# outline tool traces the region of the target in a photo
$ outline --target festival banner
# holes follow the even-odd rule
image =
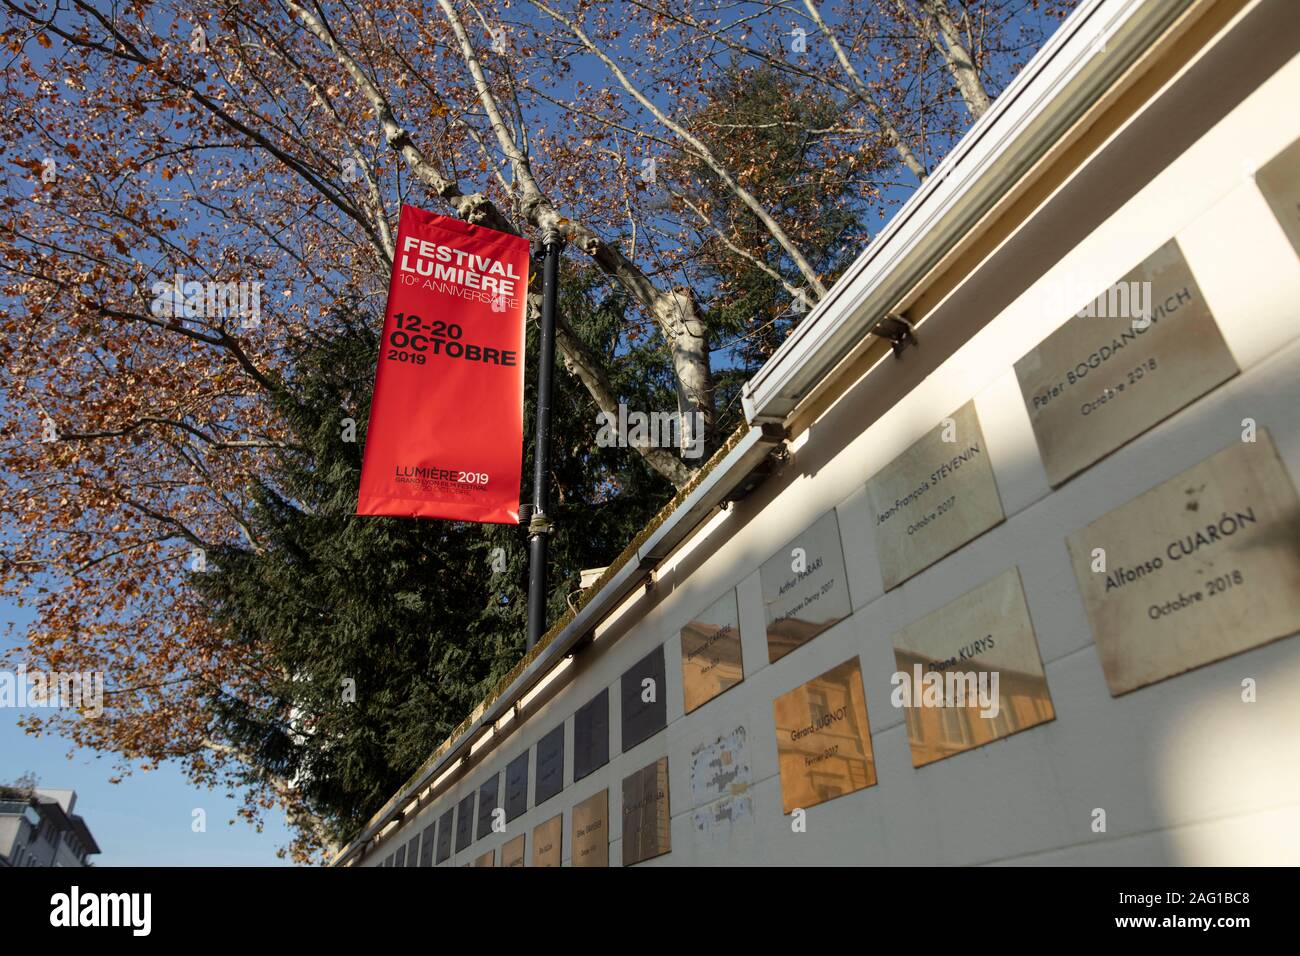
[[[530,246],[525,239],[403,205],[364,453],[357,514],[433,518],[490,523],[517,523],[522,463],[522,422],[526,287]]]

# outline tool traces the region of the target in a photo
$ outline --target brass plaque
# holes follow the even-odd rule
[[[1018,570],[1013,568],[897,632],[893,639],[897,671],[893,679],[892,704],[904,709],[913,765],[918,767],[988,743],[1051,720],[1055,716]]]
[[[473,867],[493,867],[495,864],[495,850],[488,850],[474,860]]]
[[[837,667],[777,698],[774,706],[783,812],[788,814],[797,808],[808,808],[842,795],[875,785],[876,776],[859,661],[856,656]]]
[[[609,838],[608,825],[608,790],[606,789],[575,805],[573,809],[573,829],[571,862],[573,867],[607,867]]]
[[[1055,487],[1233,376],[1239,370],[1176,242],[1171,240],[1104,292],[1017,362],[1015,369],[1049,481]]]
[[[1286,148],[1261,168],[1254,177],[1257,185],[1296,252],[1300,256],[1300,140]]]
[[[562,848],[563,814],[558,814],[533,828],[533,851],[532,866],[537,867],[560,867],[562,863]]]
[[[525,834],[521,834],[502,845],[500,867],[525,867]]]
[[[973,399],[933,428],[867,482],[867,496],[886,591],[893,588],[1002,521],[1004,514]]]
[[[1148,491],[1072,535],[1067,542],[1107,682],[1113,697],[1293,633],[1300,628],[1300,511],[1296,491],[1267,431],[1259,430],[1256,442],[1237,442],[1176,477]],[[1092,570],[1099,559],[1096,549],[1104,549],[1104,570]]]
[[[622,785],[622,862],[625,867],[671,852],[668,761],[666,756],[625,778]]]
[[[734,588],[686,624],[680,631],[685,713],[689,713],[743,680],[743,666],[736,592]]]
[[[760,568],[760,579],[766,615],[766,628],[770,662],[776,661],[848,616],[852,611],[836,514],[832,509],[766,561]]]

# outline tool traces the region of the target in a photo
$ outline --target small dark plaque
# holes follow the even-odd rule
[[[493,813],[498,807],[500,774],[494,774],[481,785],[479,790],[477,839],[482,839],[492,834]]]
[[[475,793],[472,791],[460,801],[457,809],[455,850],[459,852],[469,847],[473,840],[473,820],[475,797]]]
[[[418,833],[407,843],[406,866],[413,867],[418,866],[419,862],[418,855],[419,855],[420,837]]]
[[[395,860],[394,865],[397,867],[402,867],[406,865],[406,856],[407,850],[405,845],[399,847],[396,851],[394,859]]]
[[[511,821],[525,812],[527,808],[529,752],[525,751],[507,765],[505,777],[505,801],[504,806],[507,822]]]
[[[537,758],[536,779],[534,791],[534,806],[538,806],[562,791],[564,783],[564,767],[565,725],[562,723],[539,740],[537,747]]]
[[[623,674],[621,680],[621,724],[622,752],[626,752],[666,726],[665,664],[664,647],[660,645]]]
[[[602,690],[587,704],[575,713],[574,776],[575,783],[606,764],[609,757],[609,733],[608,688]]]
[[[448,860],[452,853],[452,845],[454,808],[450,808],[439,818],[437,842],[437,855],[436,862],[440,864]]]
[[[422,837],[421,850],[419,861],[419,866],[424,867],[429,867],[433,865],[433,859],[435,840],[435,823],[430,823],[423,831]]]
[[[394,856],[391,854],[387,857],[382,865],[388,867],[393,866]]]

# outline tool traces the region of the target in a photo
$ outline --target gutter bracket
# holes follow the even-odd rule
[[[890,313],[879,319],[871,328],[870,334],[886,339],[890,342],[896,359],[901,357],[904,350],[908,345],[918,346],[912,323],[902,316]]]

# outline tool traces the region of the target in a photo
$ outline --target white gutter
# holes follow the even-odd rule
[[[847,271],[742,390],[743,407],[749,423],[784,422],[830,373],[970,230],[1113,84],[1194,0],[1085,0],[1054,34]]]

